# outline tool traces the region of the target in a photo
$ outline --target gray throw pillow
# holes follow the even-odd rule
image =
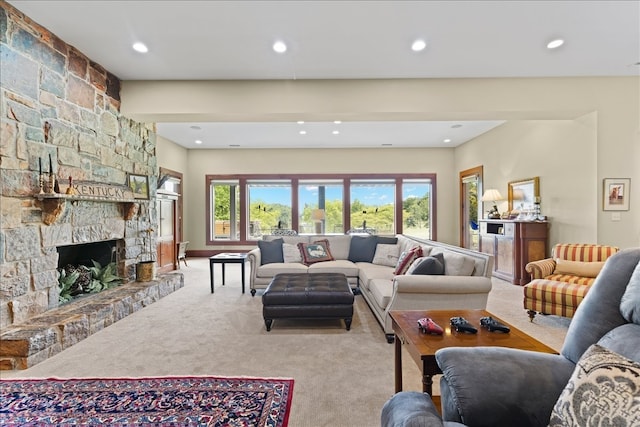
[[[411,270],[410,274],[415,275],[444,275],[445,270],[444,257],[442,253],[439,253],[432,256],[423,257],[422,260],[415,268]]]
[[[632,274],[620,304],[620,312],[622,315],[628,322],[640,325],[640,263],[638,263],[635,268]]]
[[[269,241],[259,240],[258,245],[261,255],[261,265],[273,263],[284,263],[283,250],[283,240],[284,239],[280,238]]]
[[[396,237],[376,236],[377,242],[379,244],[387,244],[396,245],[398,241],[398,238]]]
[[[348,260],[354,262],[372,262],[376,251],[378,240],[376,236],[352,236],[351,239]]]

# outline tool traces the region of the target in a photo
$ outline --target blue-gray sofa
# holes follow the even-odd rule
[[[448,348],[436,352],[436,360],[443,373],[440,381],[442,418],[428,395],[416,392],[400,392],[387,401],[382,410],[381,423],[383,427],[473,426],[478,427],[599,425],[640,426],[640,248],[623,250],[609,258],[571,321],[560,356],[498,347]]]

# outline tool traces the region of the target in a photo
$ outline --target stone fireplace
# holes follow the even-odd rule
[[[0,2],[0,42],[3,46],[0,64],[0,283],[0,365],[3,361],[2,349],[10,348],[11,353],[21,346],[31,347],[32,360],[42,360],[42,353],[52,353],[73,343],[76,338],[64,340],[70,329],[63,326],[85,322],[94,331],[155,300],[155,296],[121,293],[128,308],[118,309],[122,304],[111,300],[102,303],[100,310],[107,311],[106,306],[112,307],[110,320],[96,320],[96,315],[80,309],[84,320],[66,321],[49,314],[50,326],[43,325],[49,312],[56,312],[58,304],[58,268],[62,255],[58,248],[113,241],[119,275],[131,281],[135,278],[135,265],[145,250],[155,252],[155,233],[145,231],[154,229],[157,221],[155,206],[157,168],[154,124],[139,123],[120,114],[120,80],[115,76],[5,2]],[[66,194],[63,187],[58,194],[41,194],[41,182],[48,183],[51,177],[61,185],[71,181],[89,186],[102,186],[104,192],[100,197]],[[148,177],[148,190],[144,198],[136,198],[131,192],[123,197],[130,173]],[[29,336],[26,342],[8,345],[7,333],[21,338],[14,328],[35,323],[39,332]],[[169,292],[166,288],[151,293],[165,295]],[[53,190],[45,185],[44,192],[49,193]],[[26,355],[20,366],[27,366]],[[179,287],[171,285],[171,292]]]

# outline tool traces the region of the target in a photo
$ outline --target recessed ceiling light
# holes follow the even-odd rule
[[[240,147],[240,145],[238,144],[229,144],[230,147]]]
[[[336,120],[335,119],[334,124],[340,124],[343,123],[339,120]]]
[[[308,133],[304,130],[302,130],[298,132],[300,133],[298,134],[302,135],[306,135]]]
[[[195,140],[195,143],[198,144],[202,144],[202,141],[200,140]]]
[[[460,124],[455,124],[450,127],[452,128],[460,128],[463,126]]]
[[[422,39],[417,39],[412,43],[411,48],[413,51],[417,52],[421,51],[425,49],[427,45],[426,41]]]
[[[392,144],[390,143],[382,143],[381,146],[392,146]]]
[[[444,143],[448,143],[451,142],[451,139],[447,139],[449,138],[443,140]]]
[[[297,124],[301,125],[305,123],[304,121],[300,120],[301,121],[297,121]]]
[[[333,132],[332,130],[332,134],[337,135],[340,133],[338,130],[334,130]]]
[[[274,51],[278,53],[282,53],[286,52],[287,48],[286,44],[282,41],[276,41],[273,45],[272,47]]]
[[[201,127],[196,125],[193,125],[189,127],[192,129],[195,130],[201,130]]]
[[[563,45],[564,44],[564,40],[562,39],[556,39],[551,41],[547,44],[547,48],[550,49],[554,49],[559,47]]]
[[[135,42],[132,47],[136,51],[142,53],[146,53],[148,52],[148,48],[147,47],[144,43],[139,42]]]

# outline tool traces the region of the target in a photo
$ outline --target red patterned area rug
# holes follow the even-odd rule
[[[294,383],[291,379],[201,377],[150,377],[146,378],[26,379],[9,379],[0,381],[0,425],[5,426],[94,425],[125,426],[233,426],[287,427],[289,417]]]

